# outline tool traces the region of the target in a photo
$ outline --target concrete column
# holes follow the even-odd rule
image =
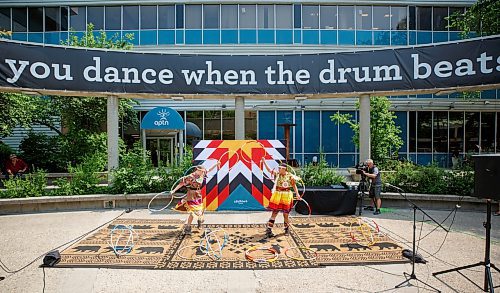
[[[245,138],[245,114],[244,116],[245,102],[244,97],[236,97],[235,100],[235,139],[238,140],[244,140]]]
[[[119,133],[119,112],[118,108],[119,104],[119,99],[115,96],[111,96],[107,98],[107,137],[108,159],[108,171],[118,168],[119,164],[118,158],[119,156],[119,149],[118,145]]]
[[[360,103],[359,112],[359,138],[360,154],[359,161],[362,162],[371,157],[371,149],[370,116],[370,95],[361,95],[359,98],[359,105]]]

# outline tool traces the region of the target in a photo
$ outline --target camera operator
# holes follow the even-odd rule
[[[370,188],[369,192],[369,196],[372,200],[373,204],[376,208],[374,214],[375,215],[380,214],[381,200],[381,191],[382,185],[381,176],[378,167],[374,165],[373,159],[367,159],[365,162],[367,167],[367,171],[362,171],[363,174],[371,180]]]

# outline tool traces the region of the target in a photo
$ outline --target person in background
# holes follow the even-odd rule
[[[498,204],[498,209],[494,214],[494,216],[500,216],[500,201]]]
[[[372,159],[367,159],[365,162],[368,168],[368,172],[364,171],[363,170],[363,174],[369,178],[370,178],[371,182],[370,186],[369,195],[373,202],[375,209],[374,215],[380,214],[381,202],[381,189],[382,185],[381,176],[378,167],[374,163]]]
[[[15,178],[21,178],[23,174],[27,172],[28,168],[28,166],[25,161],[19,158],[14,154],[10,154],[9,159],[5,164],[5,174],[8,180],[10,177]]]

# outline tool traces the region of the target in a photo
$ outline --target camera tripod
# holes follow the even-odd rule
[[[361,174],[361,179],[358,186],[358,197],[360,198],[359,213],[358,215],[360,216],[362,215],[363,205],[363,201],[367,191],[368,184],[366,176],[362,175]]]

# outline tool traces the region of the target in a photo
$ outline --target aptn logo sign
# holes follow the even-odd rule
[[[160,116],[160,120],[158,120],[154,121],[154,125],[159,126],[168,126],[169,124],[169,122],[167,118],[171,113],[167,111],[164,108],[157,113],[158,116]]]

